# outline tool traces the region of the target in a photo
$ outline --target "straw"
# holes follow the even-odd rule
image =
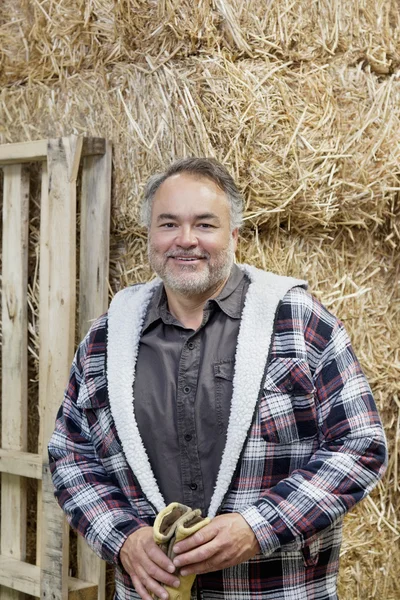
[[[214,156],[223,162],[235,177],[245,199],[245,218],[236,259],[270,270],[307,279],[312,293],[344,322],[379,406],[389,445],[389,462],[386,476],[369,497],[346,516],[338,591],[341,600],[394,599],[400,598],[400,536],[399,461],[400,437],[400,14],[395,0],[328,0],[304,2],[244,0],[138,2],[134,0],[32,0],[2,0],[0,14],[0,143],[76,134],[105,137],[113,141],[113,197],[109,287],[111,296],[122,287],[153,277],[147,262],[146,232],[138,225],[138,210],[146,178],[180,156]],[[29,285],[29,347],[30,449],[37,447],[37,391],[38,309],[39,173],[32,171]],[[29,515],[28,560],[35,561],[35,512]],[[108,570],[107,598],[112,598],[113,578]],[[76,567],[76,557],[71,556],[72,573]]]

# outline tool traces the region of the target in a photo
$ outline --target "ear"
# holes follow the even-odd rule
[[[239,230],[238,228],[235,228],[231,233],[233,239],[234,245],[234,249],[236,252],[237,244],[238,244]]]

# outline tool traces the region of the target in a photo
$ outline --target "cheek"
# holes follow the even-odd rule
[[[230,239],[224,238],[219,238],[212,240],[205,240],[200,242],[204,250],[208,251],[212,255],[216,256],[227,251],[230,247]]]
[[[157,253],[163,253],[167,251],[171,244],[170,241],[167,236],[163,236],[155,235],[156,236],[152,236],[151,240],[149,242],[149,247],[152,252]]]

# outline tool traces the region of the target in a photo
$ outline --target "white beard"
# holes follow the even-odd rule
[[[206,293],[209,290],[215,289],[224,281],[229,277],[234,260],[235,253],[234,246],[234,239],[231,237],[227,248],[223,249],[211,259],[208,252],[198,250],[192,251],[182,251],[168,252],[162,255],[156,252],[151,244],[150,239],[148,245],[148,254],[150,265],[157,274],[163,281],[166,287],[185,296],[198,295]],[[168,263],[169,257],[181,254],[188,257],[190,256],[197,257],[201,256],[204,264],[202,265],[188,263],[179,265],[179,270],[174,270],[169,268]]]

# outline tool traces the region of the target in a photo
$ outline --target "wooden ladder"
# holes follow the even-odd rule
[[[72,137],[0,145],[0,166],[4,173],[2,263],[2,444],[0,455],[1,489],[0,572],[0,600],[20,600],[27,594],[47,600],[105,600],[105,563],[97,558],[80,536],[78,540],[78,578],[69,578],[69,530],[62,512],[54,498],[47,453],[47,444],[53,430],[57,411],[61,403],[74,353],[76,308],[76,263],[77,255],[76,232],[76,184],[79,166],[82,161],[81,217],[79,267],[79,334],[81,339],[86,333],[91,321],[107,309],[111,182],[111,143],[101,138]],[[40,251],[39,290],[39,400],[40,424],[38,454],[28,453],[27,374],[28,315],[27,308],[29,214],[29,169],[26,163],[41,161]],[[37,520],[37,550],[36,565],[26,563],[26,478],[38,479]]]

